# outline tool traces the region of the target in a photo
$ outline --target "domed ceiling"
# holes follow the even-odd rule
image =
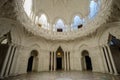
[[[0,17],[3,18],[13,19],[14,20],[18,22],[24,26],[26,30],[37,36],[44,37],[45,39],[54,40],[72,40],[89,36],[89,35],[94,33],[100,28],[104,27],[103,24],[109,23],[114,20],[118,20],[119,18],[119,14],[118,10],[120,10],[116,7],[119,7],[119,0],[2,0],[0,4]],[[62,31],[58,29],[62,29],[64,31]],[[2,19],[0,20],[3,21]],[[62,32],[57,32],[60,31]]]
[[[104,20],[108,19],[107,17],[110,13],[108,8],[110,8],[111,4],[106,4],[106,3],[111,3],[112,0],[108,1],[104,0],[25,0],[24,3],[24,8],[27,14],[31,20],[35,25],[31,26],[27,26],[25,27],[29,27],[29,31],[30,31],[37,35],[45,37],[46,39],[59,40],[72,40],[79,37],[87,35],[91,32],[93,31],[99,26],[105,22],[107,22]],[[107,12],[106,14],[102,14],[102,12]],[[105,3],[103,2],[107,2]],[[105,6],[106,5],[108,6]]]
[[[52,26],[57,23],[58,23],[59,26],[63,28],[64,26],[65,28],[66,27],[65,25],[69,26],[74,23],[78,25],[80,25],[84,23],[86,19],[92,17],[97,14],[98,11],[100,6],[100,0],[25,0],[24,7],[26,12],[31,19],[36,23],[40,23],[41,25],[45,23],[45,26],[49,26],[48,24],[52,25]],[[42,14],[42,20],[40,20]],[[61,25],[63,25],[63,27],[62,27]]]
[[[70,23],[71,17],[72,17],[77,14],[78,14],[82,17],[86,17],[89,13],[89,7],[90,1],[88,0],[33,0],[33,4],[32,7],[33,5],[32,9],[36,16],[37,14],[38,16],[43,13],[45,13],[48,18],[49,23],[50,22],[53,22],[58,18],[64,19],[62,20],[66,22],[64,23]]]

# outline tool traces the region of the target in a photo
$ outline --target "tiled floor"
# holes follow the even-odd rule
[[[98,73],[86,72],[73,71],[67,72],[60,71],[56,72],[47,72],[33,73],[24,74],[13,77],[9,77],[2,80],[120,80],[120,76],[118,76],[107,74]]]

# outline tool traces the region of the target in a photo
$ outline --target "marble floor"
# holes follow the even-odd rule
[[[36,73],[34,72],[20,75],[9,77],[8,77],[4,79],[1,80],[120,80],[120,76],[118,76],[107,74],[100,73],[86,72],[74,71],[66,72],[62,71],[58,71],[56,72],[42,72]]]

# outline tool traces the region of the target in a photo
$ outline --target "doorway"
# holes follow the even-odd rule
[[[64,64],[63,66],[64,63],[64,59],[63,61],[64,55],[64,53],[61,47],[59,47],[56,52],[56,70],[60,70],[64,69]]]
[[[32,50],[31,53],[31,54],[28,60],[27,68],[27,72],[38,71],[38,52],[36,50]]]
[[[31,56],[28,61],[28,63],[27,72],[31,72],[32,70],[33,60],[33,56]]]
[[[85,56],[86,66],[86,70],[92,70],[92,66],[90,57],[89,56]]]
[[[82,61],[81,59],[82,63],[82,70],[88,71],[92,71],[92,62],[90,57],[88,51],[84,50],[83,52],[82,50]]]
[[[57,68],[55,69],[59,70],[62,70],[62,58],[60,57],[58,57],[56,61],[57,61]]]

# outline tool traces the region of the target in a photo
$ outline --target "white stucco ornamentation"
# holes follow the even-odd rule
[[[72,31],[72,32],[70,31],[66,32],[62,32],[62,33],[50,31],[40,28],[33,24],[29,24],[29,25],[28,27],[28,23],[27,23],[22,22],[25,26],[28,31],[31,31],[33,34],[44,37],[47,39],[58,40],[67,40],[71,39],[72,40],[79,37],[85,36],[93,32],[99,27],[103,24],[104,24],[108,21],[109,17],[111,14],[112,0],[110,1],[105,1],[103,0],[102,3],[102,5],[100,11],[97,16],[96,16],[94,20],[86,22],[88,23],[83,26],[85,27],[81,27],[83,28],[76,30],[78,31]],[[68,27],[70,27],[69,25]],[[105,6],[106,5],[108,6]]]

